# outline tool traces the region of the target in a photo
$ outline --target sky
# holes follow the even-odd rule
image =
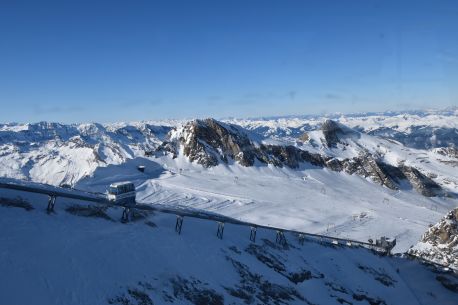
[[[458,105],[458,1],[372,1],[289,0],[167,1],[45,1],[0,0],[0,123],[54,121],[67,123],[131,121],[176,118],[209,117],[251,117],[330,113],[441,108]]]

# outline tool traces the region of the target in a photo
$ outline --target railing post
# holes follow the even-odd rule
[[[175,231],[180,235],[181,233],[183,221],[183,217],[179,215],[177,215],[176,222]]]
[[[300,233],[298,237],[299,239],[299,244],[302,245],[304,244],[305,237],[304,234]]]
[[[54,208],[56,200],[56,196],[54,195],[49,195],[47,210],[48,214],[49,213],[54,211]]]
[[[250,241],[255,242],[256,238],[257,227],[253,226],[251,226],[250,233]]]
[[[277,230],[276,233],[276,243],[283,245],[287,244],[286,243],[286,237],[285,239],[283,231],[279,230]]]
[[[217,235],[218,238],[221,239],[223,238],[224,226],[224,222],[218,222]]]
[[[129,220],[130,208],[126,207],[123,207],[123,211],[121,221],[124,222],[128,222]]]

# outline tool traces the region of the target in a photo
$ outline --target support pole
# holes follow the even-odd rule
[[[224,222],[218,222],[217,235],[218,238],[221,239],[223,238],[224,226]]]
[[[54,195],[50,195],[48,201],[47,212],[49,213],[54,211],[54,208],[56,200],[56,196]]]
[[[125,207],[123,208],[123,212],[121,220],[123,222],[128,222],[129,220],[130,209],[131,208]]]
[[[304,244],[305,237],[304,234],[300,233],[298,237],[299,239],[299,244],[302,245]]]
[[[255,242],[256,238],[257,227],[253,226],[252,226],[250,230],[250,241]]]
[[[177,215],[176,222],[175,231],[179,234],[181,234],[182,227],[183,221],[183,217],[179,215]]]
[[[287,244],[286,243],[286,239],[283,232],[284,231],[278,230],[276,232],[276,243],[283,245]]]

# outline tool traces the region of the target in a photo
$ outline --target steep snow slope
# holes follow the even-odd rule
[[[84,202],[58,201],[55,214],[46,214],[43,209],[47,198],[10,191],[2,191],[2,197],[24,196],[35,209],[28,211],[10,206],[7,200],[2,199],[0,209],[0,238],[1,302],[10,305],[35,304],[148,304],[343,304],[456,304],[457,292],[452,290],[458,279],[449,274],[437,273],[416,262],[400,258],[382,257],[364,249],[328,246],[307,240],[301,246],[294,235],[286,235],[287,245],[283,246],[275,243],[275,232],[259,229],[255,243],[249,242],[249,227],[226,225],[222,241],[215,236],[216,223],[190,218],[184,218],[182,235],[174,232],[175,216],[162,214],[137,214],[134,222],[123,224],[118,221],[120,211],[115,209],[88,209]]]

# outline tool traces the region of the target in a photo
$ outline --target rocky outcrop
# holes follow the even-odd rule
[[[343,138],[354,135],[358,135],[359,133],[335,121],[327,119],[322,125],[321,128],[324,138],[325,143],[328,148],[333,148],[337,147],[337,144],[340,143]]]
[[[304,133],[297,139],[302,142],[305,142],[309,141],[310,138],[307,132]]]
[[[442,194],[443,192],[442,188],[435,182],[430,178],[426,176],[416,169],[416,168],[408,166],[401,166],[400,169],[407,178],[410,183],[418,192],[427,197],[431,197]]]
[[[321,127],[326,143],[328,147],[336,147],[337,143],[339,143],[339,139],[338,135],[343,133],[343,131],[340,127],[340,126],[337,122],[330,120],[326,120]]]
[[[442,147],[444,148],[440,148],[436,149],[436,152],[441,155],[449,157],[458,159],[458,148],[454,147]]]
[[[401,183],[401,180],[408,181],[411,186],[420,193],[425,196],[430,197],[445,194],[445,193],[441,186],[425,175],[413,167],[402,165],[402,164],[397,167],[384,163],[378,163],[383,172],[387,174],[390,179],[397,184]]]
[[[383,163],[379,163],[374,159],[372,155],[366,153],[352,159],[342,161],[343,170],[350,174],[355,174],[359,175],[363,177],[369,177],[373,181],[380,184],[385,186],[391,189],[399,189],[395,182],[387,172],[387,167],[383,167]]]
[[[427,232],[422,237],[419,243],[407,251],[409,254],[416,256],[458,269],[458,208],[451,211],[445,216],[435,225],[429,228]]]
[[[221,123],[213,119],[208,119],[204,120],[194,120],[185,125],[175,140],[174,144],[168,142],[157,149],[159,150],[173,152],[176,156],[177,152],[177,144],[182,146],[184,155],[192,162],[196,162],[206,167],[216,166],[221,162],[228,163],[229,159],[234,160],[244,166],[253,166],[256,154],[254,146],[248,138],[246,134],[239,132],[235,126]]]
[[[300,163],[307,162],[317,166],[324,166],[324,162],[319,154],[312,154],[297,148],[298,147],[290,146],[266,145],[261,145],[257,151],[257,157],[260,161],[268,164],[272,164],[279,167],[286,166],[291,168],[295,168],[299,167]]]

